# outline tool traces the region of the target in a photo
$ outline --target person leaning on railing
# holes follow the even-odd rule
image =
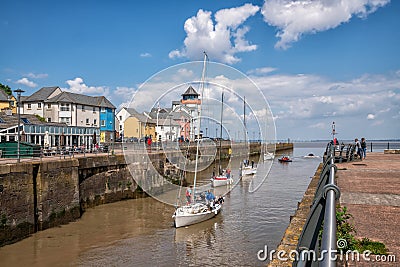
[[[365,159],[366,157],[367,146],[366,144],[366,140],[363,136],[363,138],[361,138],[361,144],[360,142],[361,148],[361,157]]]

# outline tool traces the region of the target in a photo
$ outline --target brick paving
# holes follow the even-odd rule
[[[356,238],[368,238],[375,241],[383,242],[389,250],[390,254],[395,255],[397,263],[386,263],[368,262],[354,263],[348,266],[400,266],[400,154],[387,154],[376,152],[374,153],[368,153],[366,160],[337,164],[338,169],[336,182],[340,189],[342,194],[340,200],[340,204],[347,207],[349,212],[353,215],[353,222],[357,231]]]

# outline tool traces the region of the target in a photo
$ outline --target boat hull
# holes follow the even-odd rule
[[[183,227],[199,223],[210,219],[218,215],[222,208],[221,204],[216,204],[213,210],[202,211],[197,213],[193,213],[190,209],[190,208],[186,206],[188,208],[182,207],[177,209],[173,217],[174,217],[174,224],[176,228]]]
[[[292,160],[288,160],[278,159],[279,162],[292,162]]]
[[[220,178],[216,177],[217,178],[212,178],[211,181],[212,186],[215,187],[229,185],[233,183],[233,179],[231,178],[224,177]]]
[[[242,174],[243,176],[252,175],[256,174],[257,170],[257,168],[251,168],[245,167],[244,169],[243,167]]]
[[[264,153],[264,160],[273,160],[274,158],[274,154],[272,153]]]

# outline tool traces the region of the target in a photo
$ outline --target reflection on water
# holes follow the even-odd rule
[[[281,164],[277,162],[278,155],[273,162],[270,174],[259,189],[253,193],[249,193],[249,188],[262,178],[266,165],[261,164],[257,175],[240,180],[235,188],[227,195],[222,213],[212,220],[185,228],[175,229],[172,221],[173,207],[149,198],[125,201],[96,207],[87,211],[79,221],[37,233],[15,244],[0,248],[1,266],[8,266],[166,266],[219,266],[223,265],[242,266],[265,266],[266,262],[260,262],[257,258],[257,252],[267,246],[274,249],[279,242],[289,222],[289,216],[294,214],[295,209],[322,158],[306,158],[302,156],[312,153],[322,156],[324,147],[296,147],[290,154],[294,162],[287,164]]]

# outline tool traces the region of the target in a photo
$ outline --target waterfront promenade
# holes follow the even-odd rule
[[[349,212],[354,216],[353,222],[357,231],[356,238],[366,238],[384,243],[387,247],[390,253],[396,256],[396,263],[386,263],[392,267],[400,262],[400,161],[400,154],[385,154],[382,152],[368,153],[366,160],[338,164],[337,183],[341,191],[340,205],[347,207]],[[362,266],[379,266],[374,263],[369,263]]]
[[[341,190],[340,205],[348,207],[348,212],[353,215],[352,223],[354,224],[357,232],[355,236],[359,239],[366,238],[384,243],[389,251],[389,255],[394,255],[397,262],[347,262],[347,266],[398,266],[400,259],[400,162],[400,154],[385,154],[382,152],[367,153],[367,158],[361,161],[359,160],[337,164],[338,170],[336,174],[336,183]],[[321,164],[314,176],[311,180],[308,188],[302,200],[299,204],[296,213],[291,217],[290,222],[276,251],[285,251],[287,256],[290,251],[296,250],[297,242],[306,221],[313,200],[321,169]],[[267,266],[292,266],[292,260],[282,261],[275,257]],[[376,258],[371,257],[373,261]]]

